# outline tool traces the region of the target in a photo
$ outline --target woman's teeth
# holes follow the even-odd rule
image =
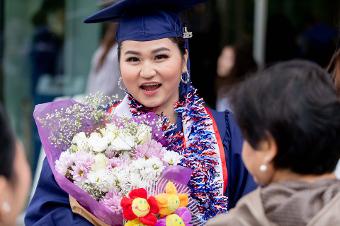
[[[161,85],[162,84],[143,84],[145,85],[141,85],[141,87],[143,90],[150,91],[158,89]]]

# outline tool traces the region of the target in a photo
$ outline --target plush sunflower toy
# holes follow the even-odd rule
[[[156,196],[156,198],[159,208],[159,213],[161,217],[167,216],[175,212],[178,208],[182,207],[186,207],[188,204],[188,195],[186,194],[178,194],[177,190],[175,186],[172,182],[168,182],[166,185],[165,189],[165,193],[160,194]]]
[[[122,197],[121,204],[123,211],[124,218],[129,221],[124,225],[131,226],[141,226],[146,225],[151,226],[155,225],[157,221],[157,217],[155,215],[159,213],[159,208],[156,200],[153,196],[147,197],[147,191],[142,188],[132,190],[129,194],[129,197]]]

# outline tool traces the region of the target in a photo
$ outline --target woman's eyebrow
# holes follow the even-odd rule
[[[158,48],[154,50],[152,50],[153,55],[154,54],[162,51],[169,51],[171,50],[165,47],[160,47],[162,48]]]
[[[124,54],[126,55],[127,54],[137,55],[140,55],[140,53],[136,51],[128,50],[130,51],[126,51]]]
[[[162,48],[159,48],[152,50],[152,54],[155,54],[162,51],[169,51],[171,50],[165,47],[160,47]],[[141,53],[137,51],[129,50],[123,53],[126,55],[126,54],[137,55],[141,55]]]

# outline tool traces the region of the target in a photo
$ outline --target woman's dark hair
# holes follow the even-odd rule
[[[13,163],[14,165],[15,151],[15,140],[11,129],[9,123],[9,121],[6,115],[2,106],[1,104],[0,106],[0,175],[5,177],[7,179],[12,181],[15,175],[14,174],[14,168]]]
[[[307,61],[294,60],[277,64],[262,72],[248,79],[237,88],[232,91],[231,100],[234,112],[240,127],[246,140],[256,149],[258,144],[269,135],[273,137],[277,145],[278,152],[274,160],[274,167],[282,169],[289,169],[294,172],[301,174],[323,174],[334,170],[340,156],[340,103],[337,98],[335,88],[329,75],[321,68],[317,65]]]
[[[183,56],[184,56],[186,52],[185,43],[185,39],[183,38],[178,37],[174,37],[169,39],[174,42],[177,46],[179,49],[182,55]],[[121,52],[121,43],[122,42],[118,43],[118,59],[120,62]]]
[[[177,37],[173,37],[175,38],[170,38],[170,40],[174,42],[178,47],[182,55],[184,56],[186,52],[185,43],[185,39],[183,38]]]

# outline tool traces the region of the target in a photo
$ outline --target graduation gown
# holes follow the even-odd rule
[[[44,225],[55,226],[67,226],[80,225],[82,226],[93,225],[82,217],[72,212],[70,207],[68,194],[61,189],[56,182],[46,159],[45,158],[38,184],[34,195],[27,209],[25,219],[25,226],[32,226]],[[225,112],[217,112],[213,110],[210,110],[217,124],[221,139],[223,143],[225,153],[228,175],[228,182],[226,192],[229,208],[234,207],[237,201],[243,196],[257,187],[251,176],[246,169],[242,161],[241,154],[243,140],[239,129],[231,113],[227,111]],[[177,120],[177,129],[182,131],[182,123],[180,117]]]

